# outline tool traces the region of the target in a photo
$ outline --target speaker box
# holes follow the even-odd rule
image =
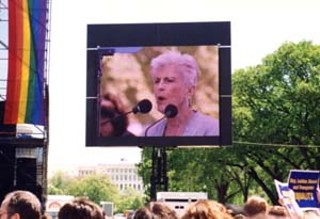
[[[34,158],[17,158],[16,161],[16,183],[17,187],[20,187],[28,185],[29,186],[35,186],[37,183],[37,170],[36,159]]]
[[[2,201],[5,195],[11,191],[12,191],[13,187],[14,179],[14,175],[15,155],[15,149],[14,147],[10,145],[8,146],[4,145],[0,145],[0,200]]]
[[[16,125],[4,125],[3,123],[4,117],[5,105],[5,101],[0,101],[0,137],[15,137],[16,135]]]

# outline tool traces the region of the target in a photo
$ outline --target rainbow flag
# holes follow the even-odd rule
[[[7,93],[4,120],[4,124],[31,124],[44,125],[45,117],[45,70],[45,57],[46,41],[47,19],[48,8],[47,7],[47,0],[9,0],[9,43],[8,41],[9,51]]]

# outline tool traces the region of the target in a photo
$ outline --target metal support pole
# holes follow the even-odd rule
[[[150,180],[150,197],[151,201],[156,201],[156,156],[157,158],[156,153],[156,148],[154,147],[152,147],[152,166]]]
[[[150,182],[151,183],[150,190],[150,195],[151,201],[155,201],[156,199],[156,195],[157,191],[168,191],[168,187],[167,166],[167,157],[166,148],[164,147],[159,148],[155,147],[153,147],[152,156],[152,166]]]

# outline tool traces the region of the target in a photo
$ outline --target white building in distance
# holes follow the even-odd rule
[[[135,164],[131,163],[119,163],[117,164],[101,164],[94,166],[83,166],[78,168],[78,176],[81,177],[88,175],[100,174],[104,174],[108,176],[111,180],[118,188],[121,192],[125,191],[127,188],[131,188],[143,194],[144,192],[143,180],[142,179],[138,174],[138,170]]]

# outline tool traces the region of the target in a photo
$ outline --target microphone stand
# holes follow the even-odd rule
[[[152,167],[150,179],[150,185],[151,183],[150,190],[150,197],[151,201],[156,201],[156,195],[157,191],[168,191],[168,186],[167,165],[167,156],[166,147],[157,147],[153,146],[152,149]]]
[[[145,136],[147,136],[147,134],[150,128],[152,127],[163,120],[163,119],[168,118],[172,118],[176,116],[178,112],[178,111],[177,107],[171,104],[170,104],[165,108],[165,112],[163,117],[150,125],[145,131]],[[165,135],[165,128],[162,134],[162,137],[166,136]]]
[[[167,116],[163,116],[163,117],[156,121],[146,128],[145,133],[146,138],[147,136],[147,134],[150,129],[151,128],[161,121],[165,119],[166,117]],[[163,135],[161,136],[164,136],[164,132]]]

